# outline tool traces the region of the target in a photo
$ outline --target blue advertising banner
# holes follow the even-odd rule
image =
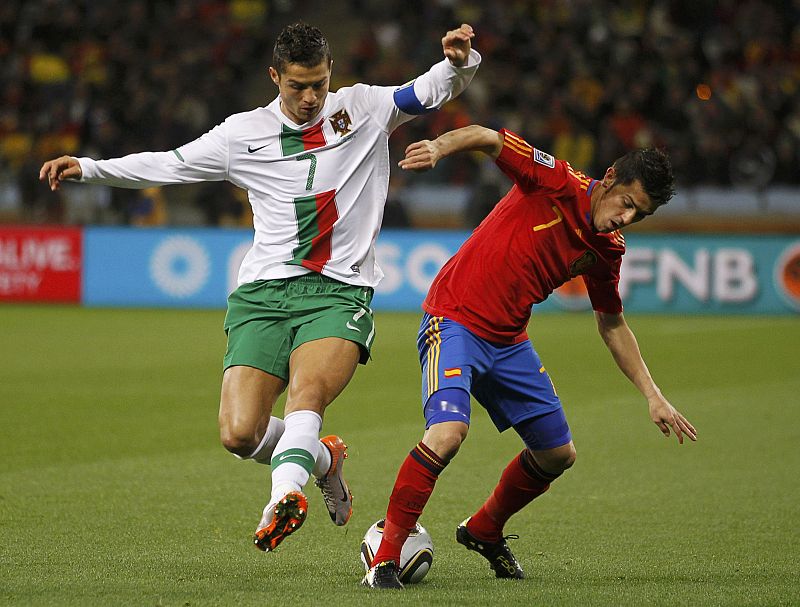
[[[624,257],[620,289],[626,310],[649,312],[752,313],[781,313],[800,312],[800,237],[752,236],[700,236],[690,235],[668,236],[632,236],[626,237],[628,249]]]
[[[626,237],[628,249],[624,258],[620,288],[626,311],[668,313],[800,313],[800,237],[772,236],[644,235],[632,233]],[[239,265],[250,245],[252,234],[249,230],[203,228],[178,230],[166,229],[86,228],[84,237],[83,304],[93,306],[190,307],[224,307],[227,295],[235,286]],[[439,268],[468,236],[467,232],[385,230],[379,237],[376,254],[386,276],[376,290],[374,308],[381,310],[417,310]],[[576,279],[558,290],[536,310],[577,310],[590,308],[581,279]]]
[[[83,304],[88,306],[129,307],[175,307],[216,308],[225,306],[227,294],[236,286],[236,277],[240,263],[251,242],[251,232],[244,230],[226,230],[207,228],[177,230],[167,229],[85,228],[84,240]]]

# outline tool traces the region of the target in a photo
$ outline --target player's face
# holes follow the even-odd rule
[[[641,182],[637,180],[627,185],[615,184],[613,169],[609,169],[603,181],[597,186],[601,189],[591,208],[591,217],[593,225],[598,232],[607,233],[617,230],[642,220],[647,216],[652,215],[656,207],[643,189]]]
[[[318,115],[322,108],[329,90],[331,70],[331,63],[324,61],[314,67],[306,67],[296,63],[288,63],[283,73],[279,73],[273,66],[269,68],[270,77],[278,87],[281,100],[281,108],[284,114],[297,124],[303,124],[314,119]]]

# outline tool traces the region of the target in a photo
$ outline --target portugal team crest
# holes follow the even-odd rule
[[[352,123],[351,119],[345,109],[343,109],[332,115],[329,120],[334,130],[338,135],[343,136],[347,134],[351,131],[350,127]]]

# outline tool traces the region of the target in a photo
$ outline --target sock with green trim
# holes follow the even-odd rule
[[[316,412],[308,410],[294,411],[284,417],[285,426],[283,434],[275,447],[271,463],[272,469],[272,482],[271,503],[275,503],[292,491],[301,491],[303,487],[308,481],[320,448],[319,435],[322,423],[322,419]]]
[[[242,460],[251,459],[262,464],[270,464],[274,450],[284,431],[284,420],[271,416],[265,433],[256,449],[249,456],[242,456],[234,454],[237,458]]]

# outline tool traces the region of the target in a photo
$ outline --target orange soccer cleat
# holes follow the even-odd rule
[[[259,549],[266,552],[271,552],[287,537],[299,529],[305,520],[307,512],[307,498],[302,492],[293,491],[288,493],[276,504],[272,510],[271,521],[270,519],[268,510],[254,536],[254,545]]]
[[[331,519],[338,526],[346,525],[352,514],[352,495],[342,473],[344,461],[347,457],[347,447],[340,437],[333,435],[319,439],[331,453],[331,465],[326,475],[316,480],[315,483],[320,489]]]

